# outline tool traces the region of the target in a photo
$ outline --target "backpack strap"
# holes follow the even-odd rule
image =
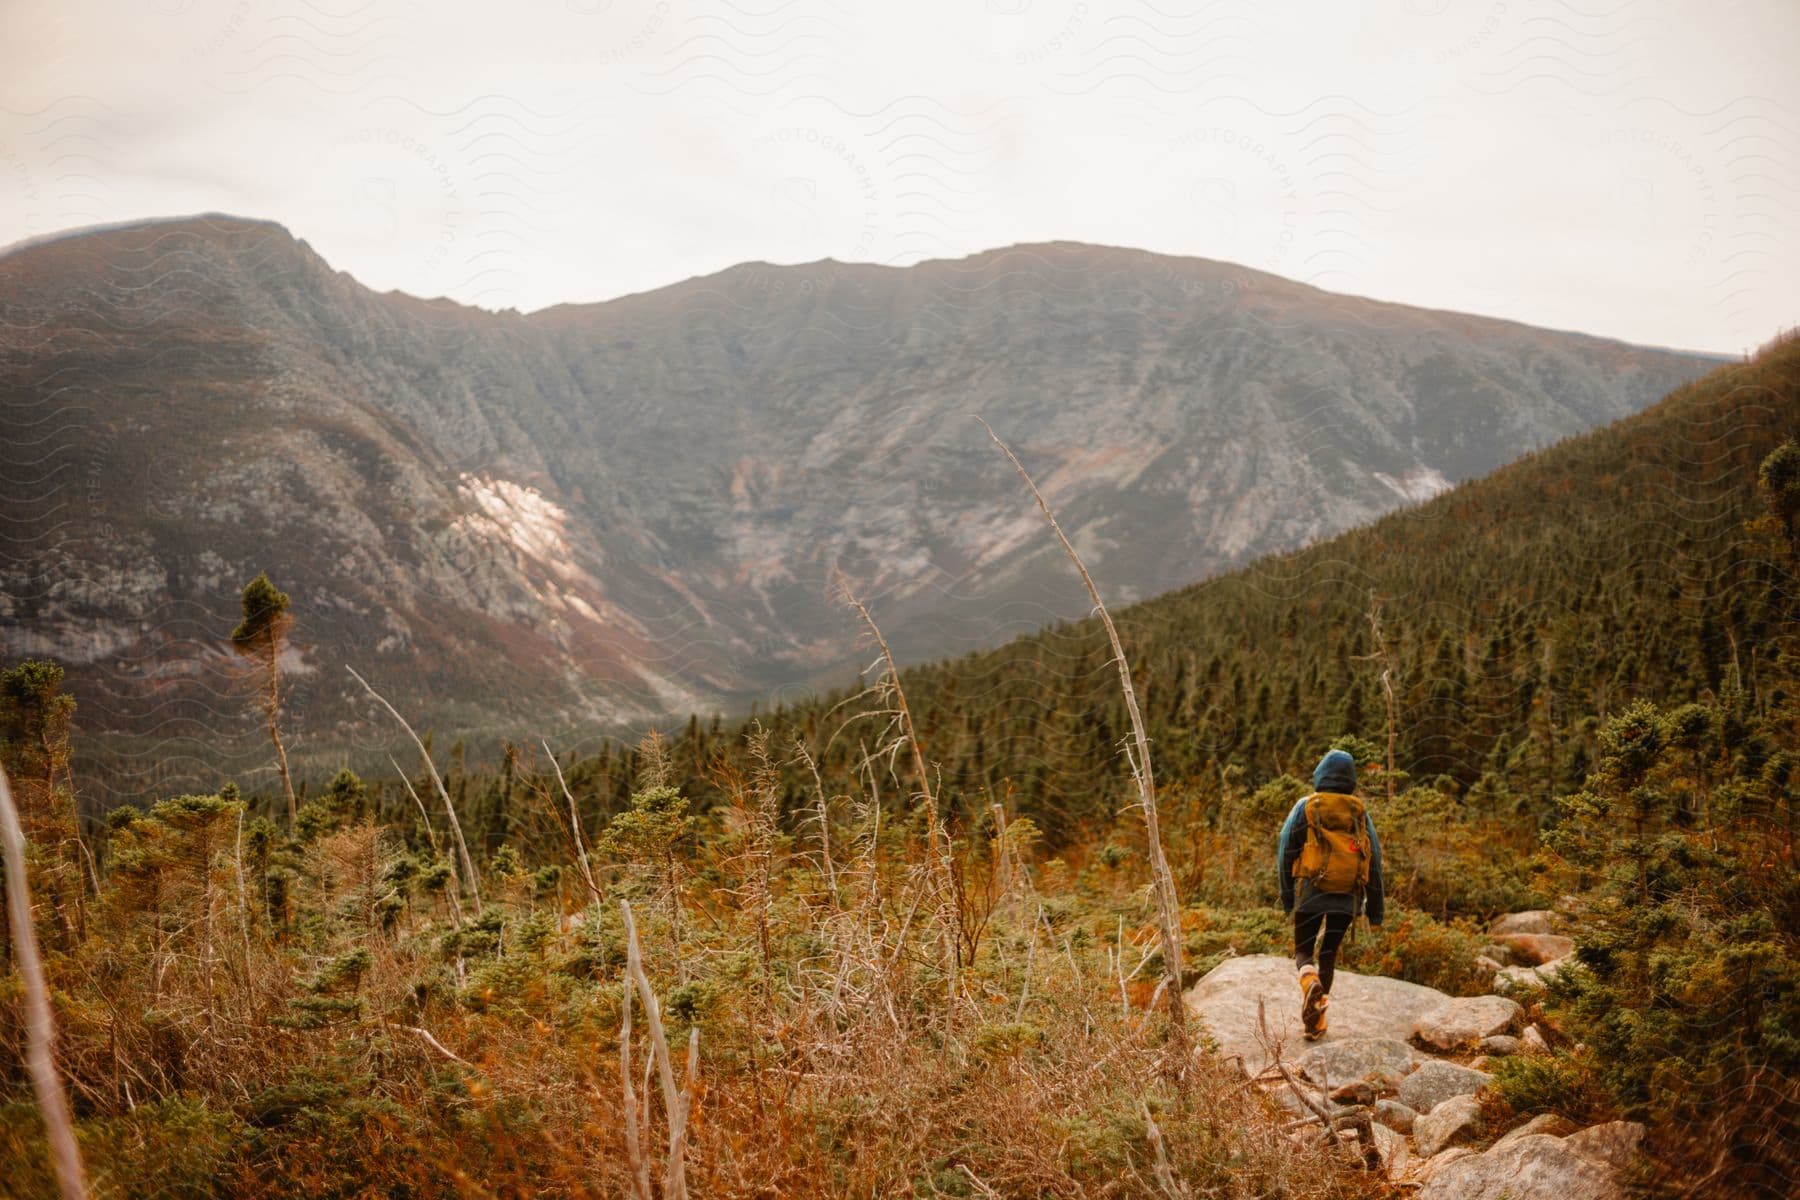
[[[1318,876],[1322,875],[1329,860],[1330,850],[1329,842],[1324,838],[1319,822],[1317,811],[1318,792],[1307,796],[1305,803],[1305,815],[1308,841],[1318,847],[1319,856],[1319,865],[1312,875],[1303,877],[1316,884]]]

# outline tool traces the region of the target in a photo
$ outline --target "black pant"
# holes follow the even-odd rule
[[[1318,949],[1318,967],[1321,986],[1327,994],[1331,991],[1338,949],[1352,921],[1351,914],[1340,912],[1298,914],[1295,919],[1295,960],[1297,968],[1303,968],[1313,962],[1315,941],[1319,942]],[[1323,938],[1318,937],[1323,924]]]

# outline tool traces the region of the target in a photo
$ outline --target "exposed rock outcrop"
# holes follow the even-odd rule
[[[1644,1130],[1642,1126],[1618,1121],[1561,1137],[1541,1133],[1505,1137],[1484,1153],[1460,1155],[1431,1167],[1418,1194],[1420,1200],[1624,1200]]]
[[[1491,995],[1450,999],[1418,1016],[1411,1027],[1410,1034],[1422,1043],[1439,1050],[1447,1051],[1474,1044],[1487,1037],[1509,1033],[1517,1023],[1522,1011],[1519,1003],[1505,997]]]
[[[1514,933],[1501,936],[1497,939],[1508,948],[1513,963],[1522,966],[1536,966],[1562,959],[1574,951],[1574,942],[1570,937],[1554,934]]]
[[[1440,1060],[1432,1060],[1422,1064],[1399,1083],[1397,1099],[1422,1115],[1433,1111],[1444,1102],[1454,1097],[1473,1094],[1489,1081],[1489,1074]]]
[[[1420,1060],[1418,1052],[1401,1040],[1393,1038],[1328,1038],[1299,1054],[1296,1065],[1313,1082],[1337,1084],[1378,1075],[1397,1081],[1407,1075]]]
[[[1431,1112],[1421,1114],[1415,1122],[1412,1137],[1414,1148],[1421,1157],[1430,1158],[1452,1144],[1471,1141],[1481,1136],[1485,1128],[1479,1101],[1474,1095],[1454,1095],[1436,1106]]]
[[[1488,931],[1497,938],[1512,935],[1549,935],[1555,932],[1553,922],[1556,914],[1548,910],[1531,910],[1507,914],[1495,920]]]
[[[1329,1032],[1323,1042],[1309,1046],[1303,1037],[1293,961],[1281,956],[1257,955],[1227,959],[1201,979],[1185,995],[1190,1011],[1200,1018],[1222,1054],[1239,1058],[1248,1074],[1258,1074],[1270,1061],[1256,1038],[1258,1003],[1264,1004],[1270,1031],[1283,1042],[1283,1056],[1290,1062],[1334,1043],[1405,1040],[1419,1016],[1444,1005],[1450,998],[1435,989],[1380,976],[1367,976],[1341,970],[1336,973],[1331,1001]],[[1379,1055],[1383,1061],[1397,1061],[1396,1051],[1361,1046],[1347,1053]]]

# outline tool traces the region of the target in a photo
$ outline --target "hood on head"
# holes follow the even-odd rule
[[[1353,755],[1343,750],[1331,750],[1321,759],[1313,772],[1312,780],[1314,791],[1348,794],[1354,792],[1356,785],[1356,772]]]

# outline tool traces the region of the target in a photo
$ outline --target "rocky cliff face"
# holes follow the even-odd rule
[[[227,645],[239,585],[261,568],[295,596],[300,620],[290,661],[298,755],[366,730],[343,666],[354,665],[427,726],[525,735],[614,726],[849,678],[862,652],[828,580],[841,567],[908,658],[958,653],[1087,607],[1027,497],[972,418],[985,417],[1032,469],[1109,597],[1129,600],[1340,530],[1650,402],[1709,366],[1703,359],[1504,322],[1347,298],[1225,264],[1064,243],[1023,246],[902,269],[828,262],[784,268],[752,263],[643,295],[522,315],[368,291],[273,224],[209,217],[73,235],[0,258],[0,632],[6,656],[51,655],[71,666],[84,728],[175,773],[231,744],[259,755]]]

